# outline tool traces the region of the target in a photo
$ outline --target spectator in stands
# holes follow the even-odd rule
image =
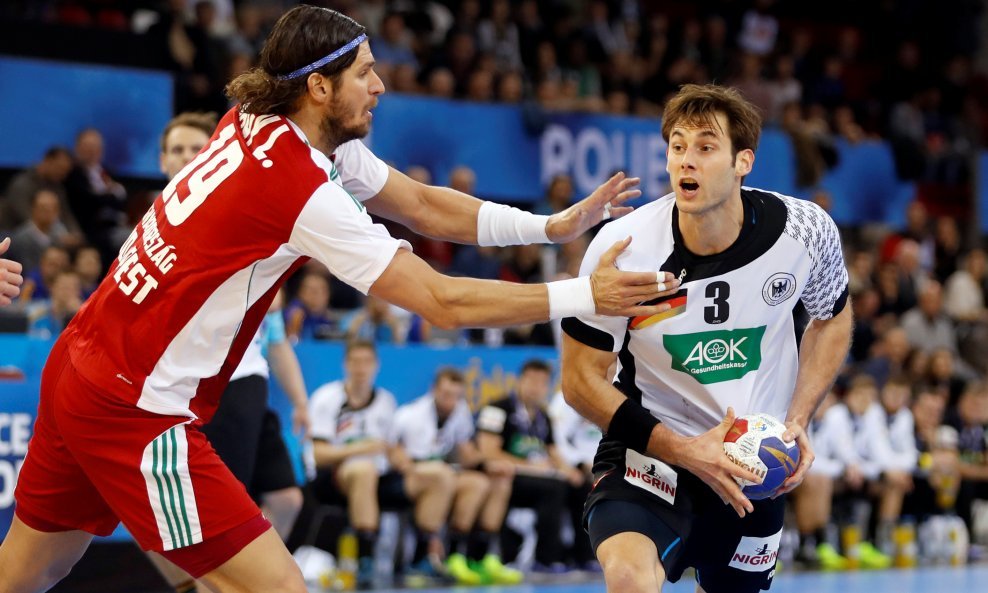
[[[57,273],[52,283],[50,300],[38,302],[28,310],[29,326],[28,332],[30,336],[43,339],[52,339],[57,337],[81,307],[83,302],[80,279],[74,271],[68,270]]]
[[[54,192],[58,197],[63,221],[67,229],[73,232],[80,232],[80,228],[70,208],[64,183],[73,167],[72,155],[65,147],[55,146],[46,151],[41,161],[34,166],[14,176],[7,187],[4,196],[4,206],[0,214],[0,229],[14,229],[30,218],[32,200],[40,189],[47,189]]]
[[[519,31],[517,25],[511,20],[511,3],[507,0],[493,0],[490,5],[490,12],[489,17],[479,22],[477,29],[477,46],[479,50],[493,55],[498,69],[502,71],[518,70],[523,67],[521,52]]]
[[[444,67],[437,67],[430,72],[427,77],[426,90],[427,94],[437,98],[453,99],[456,91],[456,81],[449,69]]]
[[[550,215],[563,210],[570,206],[574,197],[574,189],[571,177],[565,173],[558,173],[551,178],[544,199],[536,204],[532,211],[538,214]]]
[[[508,104],[520,104],[524,98],[524,81],[522,75],[516,71],[509,71],[500,75],[497,82],[496,100],[501,103]]]
[[[79,276],[83,300],[87,299],[96,289],[103,278],[103,266],[99,252],[96,248],[89,246],[83,246],[76,253],[74,263],[74,271]]]
[[[781,54],[775,57],[773,78],[767,83],[771,97],[771,106],[767,113],[766,121],[770,123],[781,123],[784,107],[792,103],[798,104],[802,99],[803,90],[801,82],[795,76],[795,64],[791,55]]]
[[[927,372],[924,383],[933,389],[947,397],[948,406],[954,406],[960,397],[966,386],[966,382],[959,371],[955,353],[948,349],[941,347],[930,352],[927,367]]]
[[[19,300],[26,302],[33,301],[43,301],[50,298],[50,288],[56,276],[60,273],[70,269],[70,260],[68,252],[60,246],[51,245],[43,250],[38,267],[26,274]]]
[[[917,301],[915,285],[912,279],[903,272],[898,264],[893,262],[889,262],[879,265],[876,277],[876,287],[879,292],[881,303],[879,311],[880,316],[890,314],[896,318],[915,306]],[[910,240],[903,242],[907,250],[912,251],[916,243]]]
[[[176,111],[225,111],[226,102],[222,94],[222,57],[214,54],[214,46],[210,43],[209,31],[198,22],[186,23],[187,0],[170,0],[167,7],[159,13],[158,21],[149,28],[145,36],[149,58],[156,67],[175,73]]]
[[[858,364],[863,363],[868,359],[877,341],[880,329],[877,316],[879,305],[879,297],[877,291],[869,286],[851,291],[852,300],[855,322],[852,337],[852,344],[850,353],[852,361]]]
[[[127,191],[103,166],[104,146],[102,133],[89,127],[78,134],[75,147],[76,164],[66,181],[67,194],[70,207],[89,243],[98,248],[104,261],[111,261],[131,230],[124,226],[126,220],[125,211]]]
[[[590,60],[600,63],[606,63],[610,57],[619,52],[627,52],[631,50],[622,25],[617,19],[612,18],[608,4],[603,0],[592,0],[589,5],[589,20],[584,29],[583,36],[587,41]]]
[[[484,582],[496,584],[518,584],[522,579],[521,573],[504,566],[491,547],[501,529],[510,497],[514,467],[510,463],[494,460],[484,461],[473,439],[475,433],[473,418],[465,399],[465,378],[461,372],[447,366],[437,372],[430,392],[410,403],[399,407],[395,419],[390,457],[393,467],[405,475],[438,463],[456,468],[455,494],[448,529],[449,544],[446,565],[451,575],[462,585],[478,585]]]
[[[762,76],[762,60],[759,56],[752,53],[747,53],[741,56],[739,69],[736,75],[727,81],[727,84],[736,88],[751,102],[756,106],[764,117],[770,115],[774,106],[773,87],[769,81]]]
[[[772,13],[772,6],[775,0],[756,0],[753,6],[743,14],[741,30],[738,37],[738,44],[741,49],[749,53],[761,56],[769,55],[774,50],[779,28],[778,20]]]
[[[953,353],[957,353],[957,339],[955,330],[951,321],[943,311],[942,300],[942,288],[938,282],[931,280],[924,284],[920,291],[918,305],[904,314],[901,319],[901,325],[906,332],[910,343],[913,347],[929,352],[939,348],[945,348]]]
[[[412,50],[410,33],[406,27],[404,16],[398,12],[389,12],[382,18],[379,34],[371,39],[371,48],[378,63],[387,66],[396,67],[402,65],[407,65],[417,68],[418,63]]]
[[[387,456],[388,440],[392,432],[396,403],[392,393],[375,385],[379,362],[373,342],[355,341],[347,344],[343,360],[344,378],[322,386],[314,392],[310,401],[314,460],[318,472],[312,486],[315,496],[322,504],[346,504],[350,526],[356,531],[358,542],[358,585],[364,587],[373,582],[373,554],[378,532],[381,507],[415,508],[414,519],[426,552],[447,518],[454,492],[455,476],[451,468],[444,465],[423,465],[405,473],[390,470]],[[418,567],[424,569],[439,563],[437,555],[425,553],[422,557],[427,561]]]
[[[943,283],[957,270],[962,247],[960,233],[956,219],[950,216],[937,217],[934,238],[934,256],[933,275],[936,280]]]
[[[322,339],[339,339],[343,334],[339,321],[329,308],[330,298],[330,284],[325,272],[309,271],[304,273],[295,299],[291,301],[285,311],[286,333],[293,344],[303,340]]]
[[[988,500],[988,389],[983,382],[977,381],[969,384],[962,395],[955,409],[948,414],[947,423],[957,430],[959,437],[958,448],[960,456],[960,466],[961,484],[957,499],[957,510],[959,515],[965,522],[969,530],[972,530],[972,505],[975,500]]]
[[[340,321],[345,333],[345,339],[370,341],[376,343],[401,344],[405,342],[407,329],[403,321],[395,312],[391,304],[384,300],[369,294],[365,300],[364,306],[350,313]]]
[[[566,463],[557,450],[551,421],[545,409],[551,385],[551,367],[542,360],[530,360],[522,366],[517,380],[515,392],[506,398],[487,405],[480,411],[477,421],[477,444],[485,460],[499,460],[513,464],[515,470],[510,507],[534,508],[537,516],[537,541],[535,553],[535,570],[558,572],[564,570],[560,526],[561,513],[566,507],[569,488],[581,487],[586,480],[582,471]],[[508,542],[503,539],[502,552],[507,559],[514,556],[506,551]]]
[[[57,194],[51,190],[42,188],[35,195],[32,200],[30,218],[19,226],[12,235],[11,257],[22,264],[26,272],[30,274],[39,266],[42,254],[46,248],[52,245],[69,248],[79,244],[81,237],[70,233],[60,219],[60,204]]]
[[[988,269],[985,251],[981,249],[973,249],[962,258],[961,267],[947,279],[944,291],[944,309],[948,315],[956,321],[963,322],[971,322],[988,321],[988,315],[986,315],[984,290],[985,281],[988,277]]]
[[[6,306],[11,304],[20,294],[20,288],[23,283],[22,271],[22,267],[20,263],[6,258],[0,258],[0,306]],[[0,256],[4,255],[7,251],[10,245],[10,239],[7,237],[0,241]]]

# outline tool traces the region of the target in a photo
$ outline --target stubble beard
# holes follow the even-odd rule
[[[338,114],[345,110],[341,102],[334,100],[330,106],[328,114],[324,117],[320,125],[324,138],[333,146],[337,147],[348,141],[365,137],[369,132],[369,126],[363,125],[348,125]]]

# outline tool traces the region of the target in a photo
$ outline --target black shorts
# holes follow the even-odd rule
[[[732,506],[724,504],[712,489],[688,471],[640,455],[605,437],[600,446],[594,468],[595,486],[588,498],[584,520],[594,550],[609,537],[622,532],[640,533],[653,540],[669,581],[677,582],[687,567],[695,567],[698,581],[706,593],[754,593],[770,587],[774,573],[782,532],[785,504],[784,497],[753,501],[755,511],[742,519],[738,517]]]
[[[383,510],[404,510],[412,507],[412,502],[405,491],[403,474],[395,471],[390,471],[380,476],[377,491],[379,508]],[[312,482],[312,491],[316,500],[322,504],[337,506],[347,506],[347,499],[336,479],[336,467],[318,470],[315,478]]]
[[[201,428],[221,459],[256,500],[263,494],[297,485],[294,470],[288,450],[282,436],[280,421],[275,413],[268,408],[268,383],[263,376],[254,375],[231,381],[224,392],[217,410],[210,422]]]

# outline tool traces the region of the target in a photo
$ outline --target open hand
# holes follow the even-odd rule
[[[726,504],[730,504],[741,518],[754,511],[753,503],[743,494],[735,478],[760,483],[761,479],[753,472],[731,461],[725,452],[723,444],[724,438],[735,422],[735,414],[732,408],[728,408],[727,413],[721,423],[701,435],[687,439],[681,454],[676,457],[675,464],[685,468],[709,485]]]
[[[546,226],[546,233],[550,241],[557,243],[565,243],[575,239],[606,218],[616,218],[632,211],[631,207],[622,206],[627,200],[640,196],[642,191],[634,188],[640,183],[640,178],[627,178],[623,172],[618,172],[586,198],[564,210],[550,216]]]
[[[788,443],[795,440],[799,449],[800,455],[800,460],[795,472],[786,479],[772,497],[775,498],[781,495],[789,492],[796,488],[804,479],[808,470],[812,464],[815,458],[808,435],[803,428],[798,422],[788,421],[786,424],[787,430],[783,435],[783,441]]]
[[[631,272],[618,270],[615,263],[617,258],[630,244],[633,239],[629,237],[612,245],[600,258],[597,267],[590,277],[597,313],[602,315],[632,317],[653,315],[668,310],[671,306],[664,303],[653,305],[640,305],[658,298],[674,294],[680,286],[680,281],[669,272]]]

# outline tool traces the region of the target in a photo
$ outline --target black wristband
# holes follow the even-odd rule
[[[613,416],[607,430],[608,435],[620,441],[630,448],[642,454],[646,454],[649,441],[654,427],[660,423],[649,411],[639,404],[627,399],[619,407]]]

